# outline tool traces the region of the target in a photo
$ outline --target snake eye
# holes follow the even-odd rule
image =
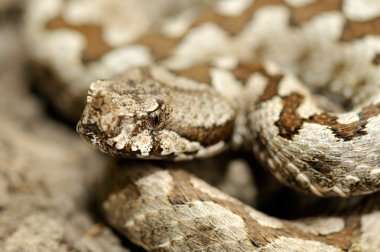
[[[157,114],[158,113],[154,113],[152,117],[153,121],[153,126],[156,127],[159,125],[159,118]]]
[[[150,119],[150,125],[153,127],[151,128],[156,128],[161,124],[161,120],[160,116],[158,112],[153,112],[152,114],[151,112]]]

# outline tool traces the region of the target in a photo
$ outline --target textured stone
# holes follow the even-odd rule
[[[118,238],[104,225],[93,220],[94,212],[89,211],[93,196],[91,188],[96,178],[102,170],[104,159],[83,143],[77,136],[74,131],[47,118],[41,105],[32,95],[29,90],[23,73],[23,54],[16,29],[8,24],[4,25],[0,24],[0,84],[0,225],[0,250],[8,252],[81,251],[91,252],[110,251],[122,252],[129,250],[122,246]]]

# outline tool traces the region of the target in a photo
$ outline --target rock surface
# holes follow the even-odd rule
[[[84,144],[74,131],[69,129],[47,117],[39,101],[30,93],[23,66],[24,58],[17,28],[10,22],[0,22],[0,84],[0,198],[0,250],[5,252],[22,251],[34,252],[55,251],[84,251],[88,252],[113,251],[120,252],[129,250],[124,247],[112,231],[99,222],[90,210],[92,197],[91,186],[104,165],[104,158]]]

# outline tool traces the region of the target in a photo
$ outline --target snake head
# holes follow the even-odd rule
[[[166,85],[149,74],[145,76],[140,69],[116,77],[112,80],[99,80],[91,84],[87,98],[87,104],[76,129],[83,139],[101,151],[113,155],[123,157],[135,157],[149,159],[171,159],[178,160],[196,157],[207,157],[223,150],[232,134],[233,129],[234,111],[226,102],[209,88],[198,90],[190,90]],[[217,109],[221,113],[215,112],[213,116],[213,109]]]

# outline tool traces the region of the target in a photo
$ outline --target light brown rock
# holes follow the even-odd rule
[[[90,205],[93,195],[92,186],[96,177],[102,170],[104,159],[83,143],[72,130],[48,118],[45,114],[41,105],[29,91],[23,70],[23,56],[16,27],[0,25],[0,84],[0,226],[0,251],[12,252],[77,251],[90,252],[113,251],[120,252],[129,250],[122,246],[118,238],[106,227],[94,219],[94,210]]]

